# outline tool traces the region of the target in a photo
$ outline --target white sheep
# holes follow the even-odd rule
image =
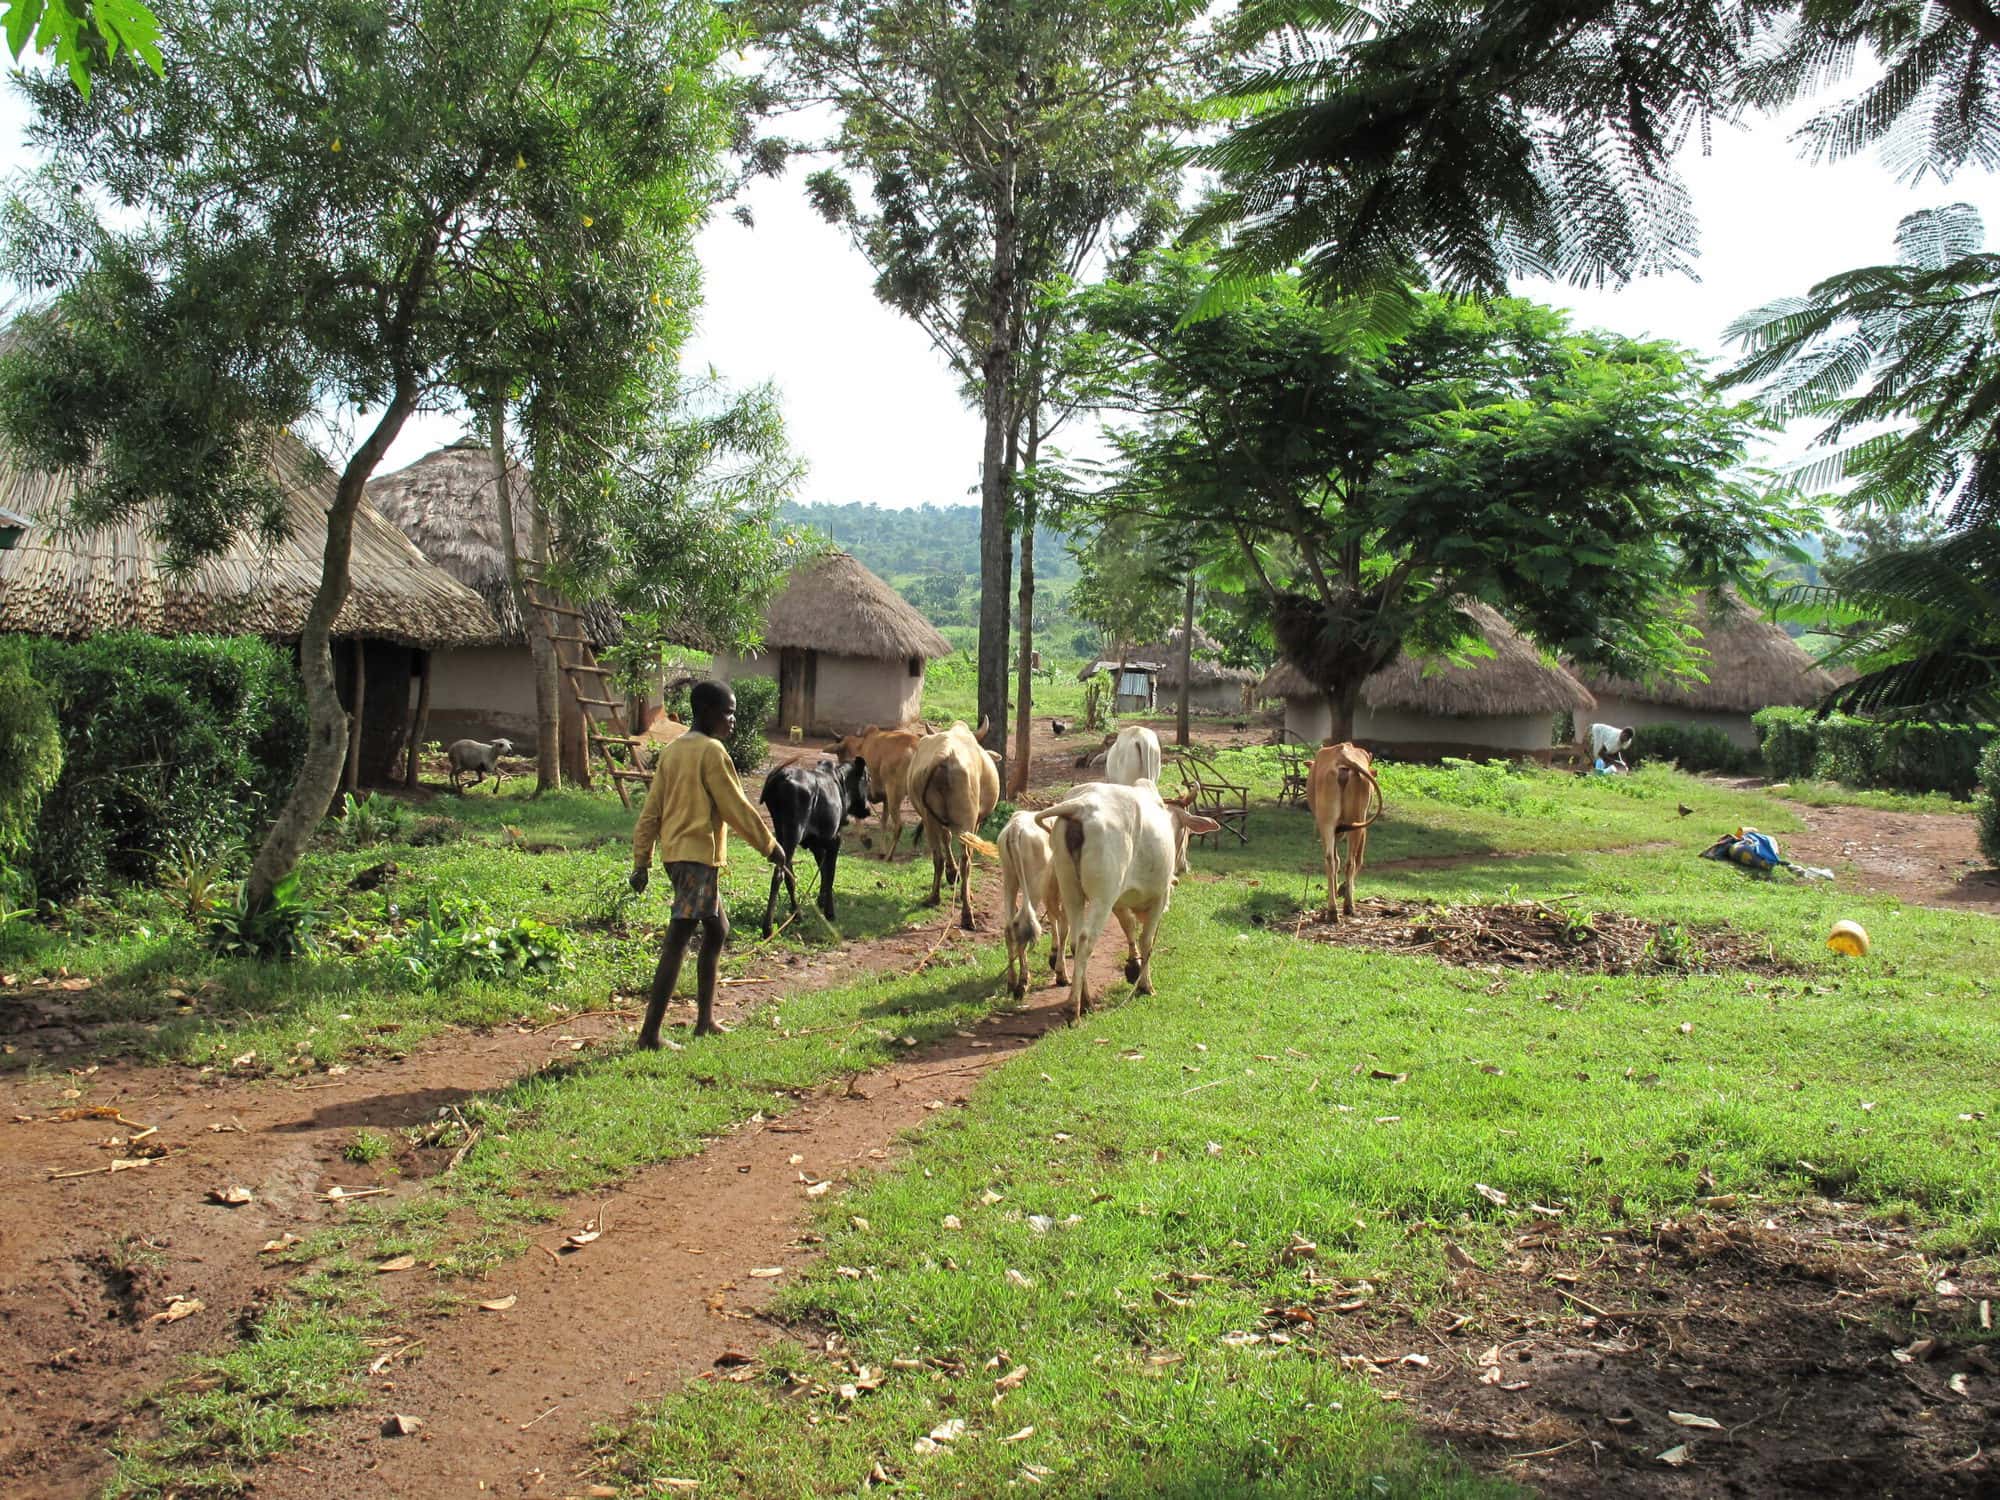
[[[477,773],[472,785],[476,786],[489,775],[493,777],[495,796],[503,779],[499,764],[501,756],[513,753],[512,741],[502,738],[488,744],[468,739],[451,743],[446,752],[450,767],[450,779],[454,790],[462,790],[459,777],[466,772]]]

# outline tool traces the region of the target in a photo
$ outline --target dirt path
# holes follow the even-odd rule
[[[5,1079],[0,1089],[0,1231],[0,1496],[89,1496],[103,1476],[104,1450],[130,1419],[127,1402],[173,1377],[185,1355],[225,1344],[227,1333],[292,1273],[258,1249],[286,1232],[305,1235],[346,1215],[327,1190],[384,1187],[407,1196],[447,1163],[451,1148],[420,1152],[399,1141],[397,1157],[364,1166],[341,1155],[362,1126],[386,1133],[437,1118],[438,1112],[589,1048],[620,1045],[633,1017],[609,1014],[487,1033],[452,1033],[404,1059],[296,1081],[216,1081],[182,1068],[111,1065]],[[720,997],[723,1019],[770,999],[910,965],[920,958],[939,919],[925,913],[921,927],[818,955],[795,956],[772,985],[730,986]],[[990,876],[977,881],[983,941],[993,933],[999,882]],[[199,1298],[201,1311],[172,1323],[151,1321],[176,1297]],[[234,1208],[210,1199],[211,1189],[249,1188],[251,1202]],[[94,1107],[114,1108],[124,1117],[64,1121],[50,1117]],[[105,1172],[117,1160],[144,1164]]]
[[[1816,807],[1789,801],[1785,804],[1806,824],[1806,832],[1779,837],[1786,858],[1835,870],[1837,880],[1897,896],[1910,903],[1958,909],[2000,911],[2000,876],[1989,870],[1978,848],[1976,823],[1970,814],[1905,813],[1858,806]]]
[[[364,1403],[303,1449],[276,1460],[258,1477],[258,1495],[304,1500],[463,1495],[569,1496],[584,1488],[592,1425],[716,1370],[719,1359],[755,1358],[780,1332],[756,1316],[776,1291],[817,1257],[808,1228],[815,1207],[802,1176],[841,1183],[896,1159],[899,1136],[964,1099],[978,1076],[1069,1021],[1063,992],[1032,991],[1027,1009],[1002,1015],[860,1080],[855,1093],[836,1085],[779,1121],[745,1127],[699,1155],[642,1172],[605,1202],[603,1238],[560,1260],[537,1249],[466,1288],[467,1310],[441,1315],[409,1311],[405,1332],[424,1346],[415,1362],[385,1370]],[[400,1412],[424,1422],[414,1436],[384,1436],[383,1421]],[[512,1296],[517,1301],[501,1313],[479,1310],[473,1303]],[[1099,983],[1110,984],[1123,954],[1106,953]],[[579,1224],[566,1222],[539,1236],[551,1248]],[[780,1277],[759,1278],[752,1269],[784,1267]]]

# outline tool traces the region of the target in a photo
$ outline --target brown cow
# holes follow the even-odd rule
[[[999,778],[994,758],[980,746],[977,734],[962,722],[954,722],[947,730],[923,736],[912,755],[906,781],[908,793],[919,814],[933,859],[934,877],[928,904],[939,905],[942,881],[948,872],[959,887],[960,927],[974,929],[971,905],[971,853],[976,851],[992,857],[999,852],[994,845],[980,838],[976,831],[998,802]],[[980,733],[988,727],[982,720]]]
[[[1369,826],[1382,813],[1382,796],[1371,753],[1348,741],[1322,747],[1315,756],[1308,774],[1307,798],[1323,848],[1328,885],[1327,915],[1337,920],[1336,895],[1346,916],[1354,914],[1353,885],[1364,858]],[[1345,842],[1345,869],[1341,869],[1340,847]],[[1371,792],[1376,806],[1373,816],[1368,812]]]
[[[903,809],[910,758],[922,734],[902,729],[885,730],[871,724],[857,733],[840,737],[828,748],[844,764],[858,757],[866,764],[870,787],[870,800],[881,805],[881,820],[886,835],[885,860],[893,861],[903,825]]]

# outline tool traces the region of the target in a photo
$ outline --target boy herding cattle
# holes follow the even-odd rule
[[[788,864],[786,856],[744,794],[724,742],[736,726],[736,704],[733,692],[720,682],[696,683],[689,697],[693,729],[662,749],[650,789],[634,831],[631,888],[639,893],[647,889],[655,846],[674,888],[671,915],[638,1042],[642,1048],[658,1049],[665,1010],[677,983],[685,951],[697,928],[703,934],[698,963],[697,1036],[720,1033],[712,1015],[719,959],[730,929],[719,900],[718,871],[725,862],[728,828],[732,827],[781,870]]]

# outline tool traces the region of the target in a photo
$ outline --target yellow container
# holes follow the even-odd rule
[[[1842,920],[1833,925],[1827,941],[1827,946],[1836,953],[1852,957],[1866,956],[1870,949],[1870,940],[1865,930],[1857,923],[1850,920]]]

